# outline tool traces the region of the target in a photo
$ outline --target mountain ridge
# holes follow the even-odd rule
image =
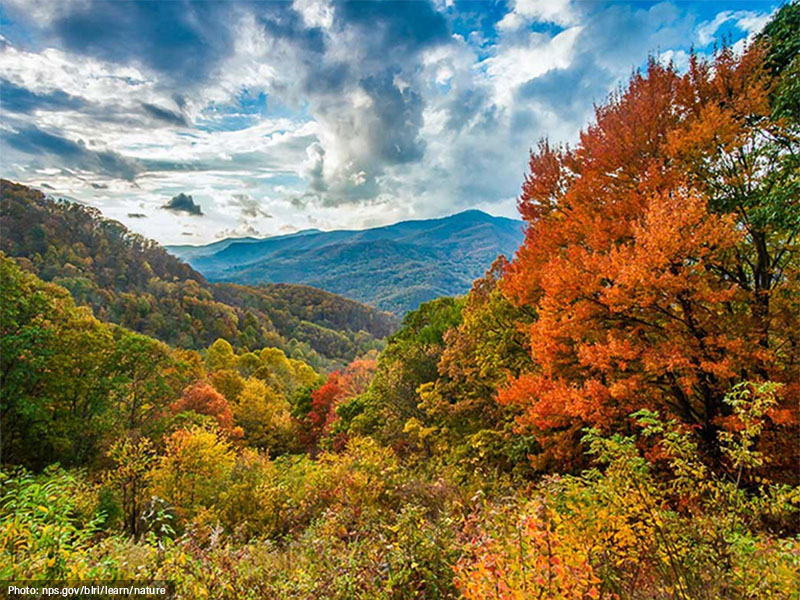
[[[12,258],[24,269],[69,290],[77,304],[89,306],[101,320],[114,323],[181,348],[202,350],[221,337],[240,349],[274,347],[323,369],[339,368],[357,356],[382,346],[381,339],[392,333],[399,323],[395,316],[310,286],[270,285],[251,287],[225,283],[209,283],[200,273],[153,241],[130,231],[121,223],[105,218],[97,209],[62,199],[55,199],[29,187],[0,179],[0,251]]]
[[[482,275],[500,253],[509,256],[514,253],[524,237],[522,221],[490,215],[476,208],[443,217],[402,221],[389,225],[372,228],[309,232],[269,237],[257,240],[250,238],[226,239],[203,246],[166,246],[167,250],[186,261],[211,281],[246,284],[283,283],[305,284],[347,297],[383,310],[401,314],[413,309],[420,303],[444,295],[459,295],[467,292],[474,280]]]

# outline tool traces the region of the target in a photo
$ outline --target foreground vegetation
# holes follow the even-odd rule
[[[364,598],[735,599],[800,598],[800,495],[797,447],[800,382],[800,89],[800,4],[783,6],[757,42],[741,54],[723,48],[710,64],[695,57],[685,75],[654,62],[604,105],[576,148],[538,147],[519,201],[528,226],[526,242],[510,263],[501,257],[465,298],[440,298],[409,314],[381,352],[365,352],[340,370],[326,372],[275,346],[217,340],[202,349],[178,349],[100,319],[75,304],[68,290],[40,279],[26,261],[2,257],[2,474],[0,478],[0,579],[170,579],[181,598]]]
[[[3,578],[108,579],[163,579],[175,581],[180,597],[307,598],[488,598],[797,598],[800,542],[788,534],[796,527],[798,490],[787,485],[762,485],[757,492],[744,490],[729,479],[714,476],[696,458],[697,447],[690,436],[648,414],[640,414],[643,438],[658,436],[662,457],[658,468],[641,456],[634,437],[586,435],[587,451],[597,459],[598,468],[575,475],[546,477],[533,487],[513,490],[510,481],[471,476],[459,468],[441,469],[435,477],[419,469],[404,470],[393,451],[365,438],[352,438],[341,452],[273,460],[248,450],[237,452],[213,433],[198,428],[186,433],[179,447],[168,441],[164,456],[154,457],[139,445],[119,451],[128,461],[104,483],[88,484],[84,474],[51,469],[36,477],[18,471],[4,475],[2,504],[15,515],[3,522]],[[737,408],[753,430],[731,438],[724,446],[746,478],[762,463],[758,454],[749,449],[749,434],[760,426],[759,412],[772,401],[764,389],[747,390]],[[139,538],[117,534],[124,517],[111,497],[128,498],[137,481],[172,503],[149,501],[141,513]],[[178,467],[189,467],[177,495],[173,480]]]

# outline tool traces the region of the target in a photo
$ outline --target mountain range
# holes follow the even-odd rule
[[[315,229],[262,239],[250,238],[226,239],[203,246],[178,245],[166,246],[168,250],[185,261],[211,281],[245,284],[280,283],[307,284],[399,315],[414,309],[421,303],[438,297],[465,294],[475,279],[482,276],[499,254],[511,257],[523,240],[523,222],[511,219],[492,216],[478,210],[469,210],[442,218],[405,221],[388,226],[359,230],[320,231]]]

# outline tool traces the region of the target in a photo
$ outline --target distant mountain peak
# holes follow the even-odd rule
[[[499,254],[512,255],[524,238],[522,221],[494,216],[477,209],[470,209],[442,217],[401,221],[394,224],[357,230],[305,230],[290,234],[254,240],[231,239],[198,247],[170,246],[169,250],[188,262],[210,280],[249,284],[286,282],[310,285],[400,314],[413,309],[421,302],[445,295],[459,295],[468,292],[474,279],[481,277]]]

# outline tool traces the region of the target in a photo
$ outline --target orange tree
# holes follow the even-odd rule
[[[334,446],[338,449],[342,447],[346,440],[345,432],[340,425],[340,416],[337,411],[340,405],[362,394],[370,384],[377,367],[377,362],[373,359],[355,359],[344,370],[332,372],[320,387],[310,392],[311,406],[304,423],[306,442],[313,447],[319,444],[321,439],[330,434],[335,434]]]
[[[515,304],[534,310],[538,318],[525,327],[535,367],[516,378],[500,394],[501,401],[523,408],[519,423],[537,432],[549,456],[564,465],[577,462],[579,430],[586,425],[610,429],[629,428],[628,415],[641,408],[659,409],[698,429],[706,444],[704,450],[719,458],[715,443],[720,426],[732,421],[723,399],[727,390],[741,379],[782,382],[781,401],[771,412],[772,423],[762,440],[770,449],[773,467],[789,474],[794,453],[786,449],[792,438],[785,428],[797,424],[799,322],[797,237],[800,209],[797,201],[800,139],[797,121],[772,109],[784,72],[764,68],[777,47],[764,38],[738,55],[725,48],[709,62],[693,57],[686,75],[652,60],[644,74],[634,74],[628,86],[596,110],[596,122],[583,132],[576,148],[554,147],[543,141],[532,155],[518,208],[528,224],[526,239],[503,281],[503,290]]]
[[[210,384],[204,381],[197,381],[183,389],[182,396],[169,407],[174,416],[187,412],[193,412],[199,415],[205,415],[214,419],[221,430],[235,438],[241,437],[243,433],[240,427],[234,426],[234,416],[230,405],[225,397],[221,394]]]

